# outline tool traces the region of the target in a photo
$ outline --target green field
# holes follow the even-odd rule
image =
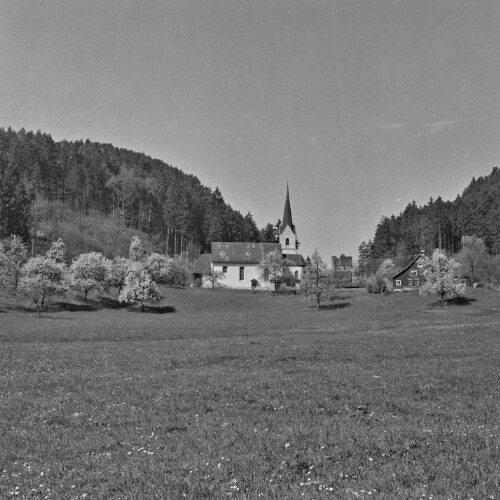
[[[436,298],[424,298],[411,294],[369,295],[360,291],[343,291],[337,300],[318,310],[299,296],[192,289],[165,289],[163,303],[143,314],[136,308],[122,308],[113,300],[49,303],[40,320],[30,303],[0,298],[0,498],[94,499],[205,498],[277,499],[366,498],[500,499],[500,294],[482,289],[468,291],[468,300],[441,308]]]

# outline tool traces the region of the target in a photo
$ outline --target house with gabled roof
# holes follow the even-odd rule
[[[211,254],[202,254],[194,264],[194,277],[205,287],[212,286],[207,278],[210,272],[216,272],[224,276],[219,281],[219,286],[237,289],[255,289],[270,290],[274,289],[274,284],[263,276],[258,266],[260,262],[268,253],[276,251],[291,262],[290,271],[294,277],[300,280],[306,263],[302,255],[298,253],[299,242],[294,224],[293,225],[288,185],[287,189],[283,219],[279,226],[279,243],[235,242],[211,242]]]
[[[394,291],[409,290],[417,290],[423,283],[424,278],[423,276],[421,259],[425,258],[425,254],[422,252],[414,258],[406,267],[392,278]]]

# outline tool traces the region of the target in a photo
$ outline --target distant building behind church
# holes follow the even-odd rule
[[[332,256],[332,269],[335,271],[352,271],[353,269],[353,261],[352,256],[347,256],[341,253],[340,257],[334,256]]]

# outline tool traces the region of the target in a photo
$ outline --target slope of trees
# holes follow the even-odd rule
[[[500,170],[495,166],[488,176],[473,179],[464,192],[453,201],[443,201],[441,197],[431,199],[425,206],[419,206],[413,201],[397,216],[384,216],[377,225],[373,240],[362,242],[359,248],[360,264],[372,270],[369,265],[376,267],[384,258],[393,258],[396,264],[401,265],[408,262],[409,258],[423,250],[430,254],[436,247],[448,253],[457,253],[461,248],[462,236],[473,235],[483,240],[489,254],[500,254]]]
[[[212,241],[258,241],[260,235],[251,212],[244,216],[226,203],[219,189],[212,190],[202,185],[196,177],[145,154],[90,141],[54,141],[49,134],[0,128],[0,175],[5,193],[0,204],[0,213],[7,211],[18,214],[9,221],[19,220],[19,229],[0,226],[0,237],[10,236],[12,232],[27,237],[26,214],[31,209],[31,231],[37,231],[38,209],[42,201],[49,218],[51,206],[62,205],[82,215],[104,214],[114,220],[118,231],[124,227],[136,229],[155,236],[157,241],[162,241],[162,251],[171,254],[188,252],[192,257],[209,250]]]

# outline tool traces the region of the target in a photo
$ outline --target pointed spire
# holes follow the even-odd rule
[[[295,228],[294,224],[293,226],[291,209],[289,195],[288,180],[287,182],[287,186],[286,199],[285,203],[283,219],[282,220],[280,232],[283,232],[287,225],[292,229],[293,233],[295,233]]]

